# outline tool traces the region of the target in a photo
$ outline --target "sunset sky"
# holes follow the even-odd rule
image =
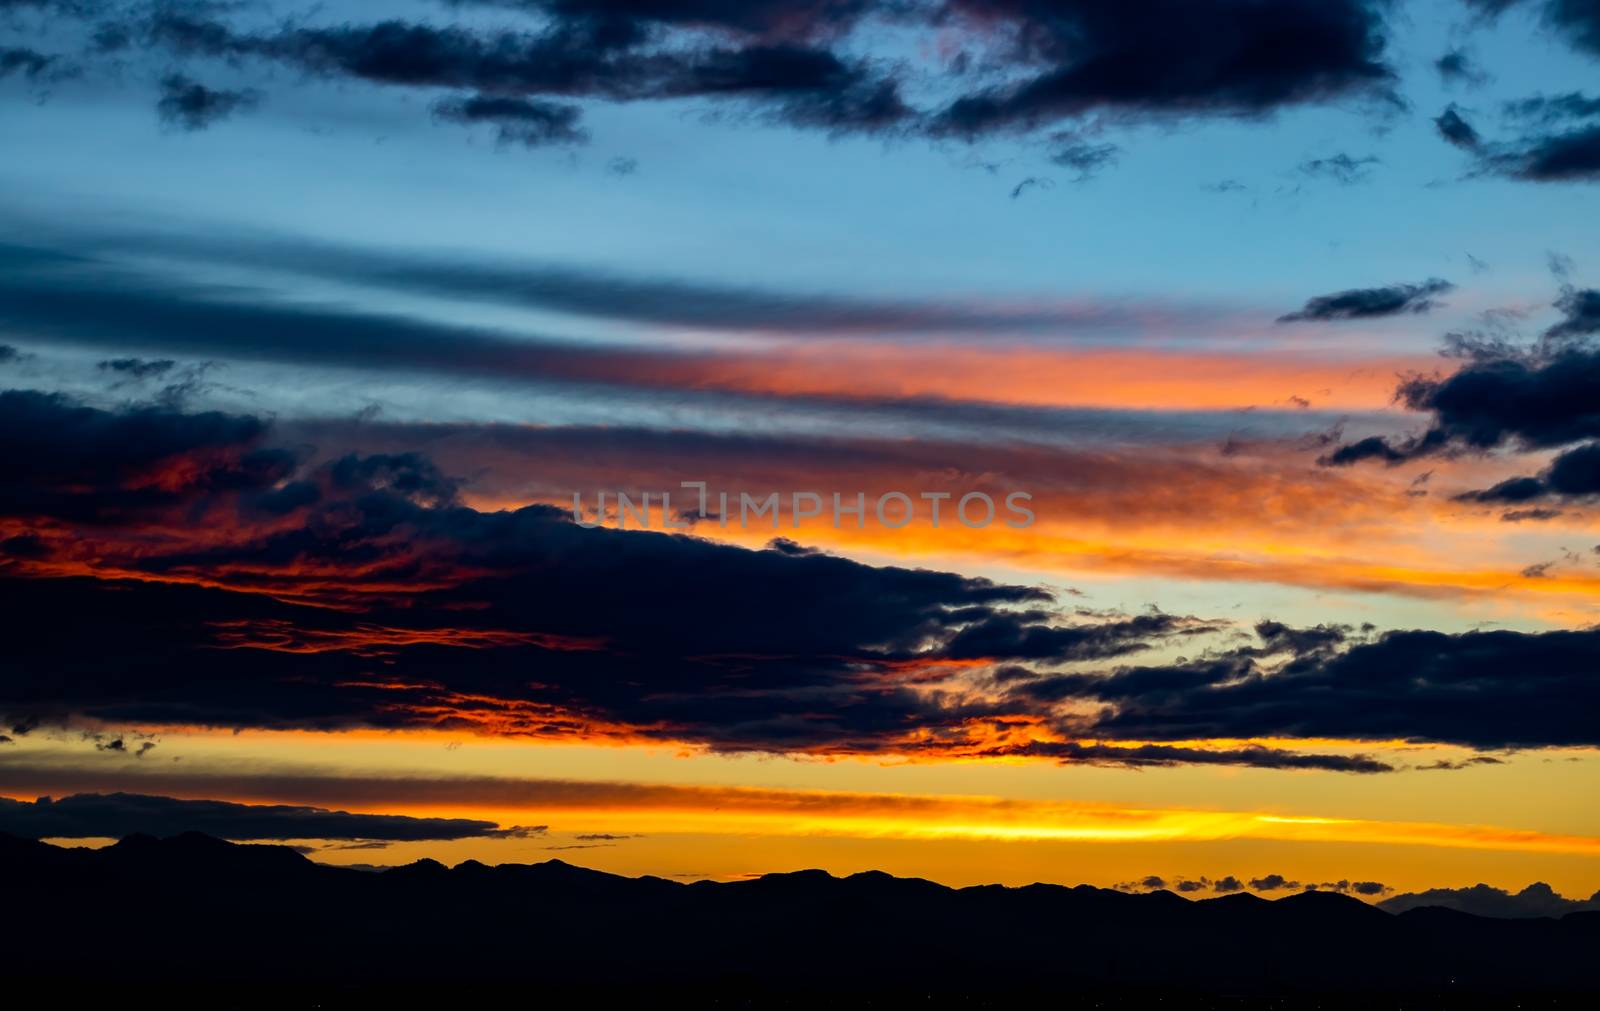
[[[1600,8],[1579,0],[423,0],[389,3],[0,1],[0,738],[0,830],[95,845],[138,828],[289,842],[332,864],[566,861],[621,873],[716,879],[810,867],[978,882],[1190,883],[1209,896],[1229,877],[1263,892],[1364,881],[1363,895],[1543,881],[1576,898],[1600,888],[1600,476]],[[686,529],[573,521],[600,493],[672,498]],[[698,517],[686,481],[783,503],[774,518]],[[962,524],[954,503],[976,492],[1001,506],[992,524]],[[917,507],[905,526],[880,521],[873,504],[898,492]],[[1034,521],[1008,526],[1005,499],[1020,492]],[[794,493],[815,493],[823,515],[796,517]],[[833,495],[867,512],[834,524]]]

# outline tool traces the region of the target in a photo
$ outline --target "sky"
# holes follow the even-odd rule
[[[1214,892],[1329,887],[1362,895],[1542,881],[1575,898],[1600,890],[1600,626],[1600,239],[1592,224],[1600,161],[1600,11],[1584,0],[470,0],[321,4],[0,0],[0,615],[0,830],[93,846],[135,830],[288,842],[331,864],[564,860],[622,873],[721,879],[808,867],[918,875],[954,884],[1038,881]],[[616,497],[653,504],[648,531]]]

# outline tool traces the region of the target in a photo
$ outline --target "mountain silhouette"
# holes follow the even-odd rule
[[[1305,892],[1270,901],[1248,893],[1195,901],[1167,892],[1132,894],[1086,886],[949,887],[872,871],[840,878],[816,869],[724,883],[623,877],[553,861],[528,865],[440,864],[430,859],[378,872],[321,865],[284,846],[234,844],[192,833],[165,839],[137,835],[94,851],[0,835],[9,978],[60,979],[107,991],[160,985],[170,994],[216,986],[234,995],[284,988],[347,994],[368,986],[414,995],[441,988],[538,986],[540,993],[859,994],[901,995],[960,995],[982,1007],[1006,994],[1435,994],[1540,993],[1555,1001],[1598,990],[1592,957],[1600,940],[1600,913],[1578,911],[1556,919],[1488,919],[1437,907],[1394,914],[1332,892]]]

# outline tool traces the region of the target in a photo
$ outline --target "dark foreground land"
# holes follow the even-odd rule
[[[63,999],[217,1006],[453,1006],[490,999],[522,1006],[625,1006],[782,1007],[1363,1008],[1588,1006],[1600,990],[1600,913],[1573,913],[1559,920],[1495,920],[1430,907],[1392,915],[1348,897],[1313,891],[1270,902],[1247,894],[1193,902],[1165,892],[1133,895],[1088,887],[956,888],[875,873],[836,878],[815,870],[726,884],[620,877],[561,864],[444,867],[429,860],[379,873],[321,866],[282,846],[239,846],[194,834],[162,840],[137,835],[103,850],[71,849],[0,835],[0,975],[13,997],[40,987]]]

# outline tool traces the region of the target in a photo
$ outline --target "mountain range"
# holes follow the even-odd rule
[[[962,995],[983,1007],[1007,994],[1374,994],[1539,994],[1556,1001],[1599,989],[1592,956],[1600,944],[1600,912],[1582,911],[1555,918],[1492,919],[1432,906],[1391,913],[1342,894],[1307,891],[1271,901],[1246,893],[1193,901],[1168,892],[1133,894],[1087,886],[953,887],[874,872],[837,877],[816,869],[729,882],[628,878],[552,861],[528,865],[440,864],[429,859],[377,872],[318,864],[287,846],[234,844],[191,832],[166,839],[136,834],[103,849],[69,848],[0,835],[0,873],[7,908],[7,978],[62,979],[122,993],[154,985],[168,992],[219,987],[230,993],[308,989],[395,988],[413,994],[472,985],[568,993],[877,994],[885,1001],[917,994]]]

